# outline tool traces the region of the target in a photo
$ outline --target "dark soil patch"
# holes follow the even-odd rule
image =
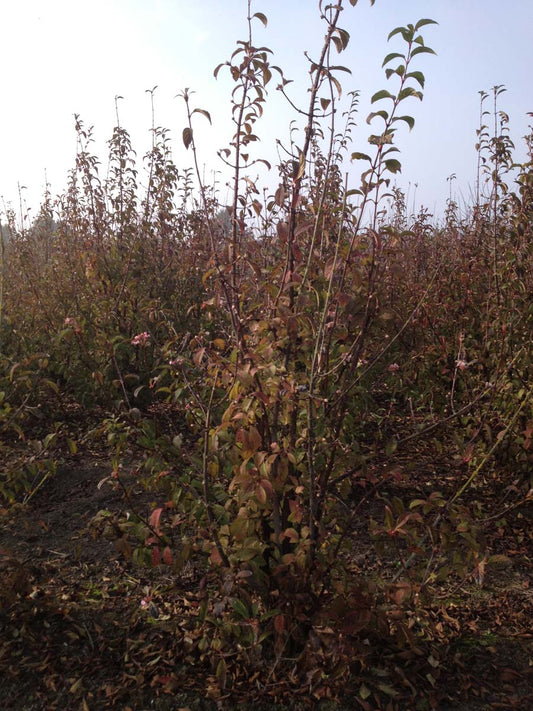
[[[123,555],[115,541],[91,536],[91,524],[102,509],[118,520],[132,509],[147,517],[156,502],[154,493],[147,493],[131,473],[122,478],[129,495],[106,480],[111,470],[102,460],[64,465],[25,506],[5,511],[0,522],[0,573],[3,579],[0,595],[0,707],[15,711],[124,709],[168,711],[217,708],[207,697],[214,670],[190,665],[185,652],[187,624],[198,604],[199,575],[193,570],[174,575],[165,568],[139,568]],[[471,580],[444,585],[423,611],[435,631],[431,644],[432,654],[417,660],[386,648],[373,650],[369,661],[393,679],[405,678],[405,702],[401,690],[379,700],[377,692],[364,702],[362,681],[354,678],[351,696],[339,704],[297,697],[284,704],[290,708],[430,709],[448,710],[533,709],[533,597],[530,585],[532,566],[532,507],[513,512],[505,531],[492,531],[491,550],[502,555],[498,563],[487,567],[482,586]],[[371,570],[376,561],[372,545],[360,524],[354,527],[354,564]],[[422,470],[408,482],[393,486],[387,495],[415,496],[425,489],[429,473]],[[242,689],[235,698],[218,703],[221,708],[246,708]],[[378,515],[383,502],[375,497],[369,504]],[[254,702],[258,709],[282,708],[273,703],[262,706]]]

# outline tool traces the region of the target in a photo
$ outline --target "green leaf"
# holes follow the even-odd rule
[[[342,95],[342,87],[340,83],[335,77],[328,73],[328,77],[330,80],[335,86],[337,90],[339,97],[339,99]]]
[[[351,159],[354,160],[366,160],[370,162],[371,162],[371,157],[364,153],[359,152],[355,152],[351,154]]]
[[[393,455],[397,448],[397,440],[394,438],[392,438],[386,442],[385,449],[386,456],[389,457]]]
[[[234,598],[232,601],[232,606],[236,613],[243,619],[249,619],[250,615],[249,611],[246,606],[240,599]]]
[[[394,697],[398,696],[399,692],[389,685],[386,684],[382,682],[381,682],[377,684],[377,685],[379,689],[389,696]]]
[[[401,163],[396,159],[389,159],[384,161],[387,170],[388,170],[392,173],[396,173],[401,172]]]
[[[347,47],[350,38],[350,34],[345,30],[340,28],[336,28],[336,32],[338,33],[338,37],[334,36],[332,38],[339,53],[343,51]]]
[[[401,77],[405,72],[405,66],[401,65],[395,69],[389,68],[388,67],[385,71],[386,78],[389,79],[394,74],[396,74]]]
[[[233,556],[236,561],[243,562],[247,562],[251,560],[256,557],[260,553],[254,548],[242,548],[237,550]]]
[[[406,87],[399,93],[398,97],[398,101],[401,101],[409,97],[413,97],[422,100],[423,96],[422,92],[418,91],[411,87]]]
[[[43,379],[42,382],[44,384],[51,389],[57,394],[59,394],[59,388],[57,384],[52,381],[48,379]]]
[[[377,101],[387,98],[394,100],[395,98],[393,94],[386,90],[382,90],[377,92],[373,95],[371,99],[371,103],[375,103]]]
[[[423,89],[424,88],[425,82],[425,78],[423,73],[419,71],[414,71],[406,74],[406,79],[408,78],[412,78],[416,80],[420,85]]]
[[[208,111],[198,108],[197,108],[192,111],[192,114],[199,113],[206,117],[211,125],[212,122],[211,119],[210,114]]]
[[[368,698],[371,694],[372,693],[370,689],[364,684],[362,684],[359,690],[359,696],[364,700]]]
[[[336,36],[332,36],[332,40],[335,45],[336,48],[338,53],[341,53],[343,50],[342,41]]]
[[[394,71],[398,76],[403,77],[405,73],[406,68],[405,65],[399,65]]]
[[[411,130],[412,130],[415,124],[415,119],[410,116],[406,115],[404,116],[399,116],[392,119],[393,122],[402,121],[406,122]]]
[[[384,110],[381,110],[376,112],[371,112],[368,116],[366,120],[367,124],[370,124],[373,119],[377,116],[381,117],[387,123],[389,116],[388,112]]]
[[[227,672],[226,667],[226,663],[224,659],[225,658],[221,658],[217,666],[215,674],[218,682],[221,688],[224,689],[226,686],[226,674]]]
[[[264,13],[259,12],[257,12],[251,17],[256,18],[258,18],[262,23],[266,28],[268,23],[267,17],[263,14]]]
[[[414,27],[411,25],[407,27],[398,27],[391,31],[388,36],[388,41],[397,34],[401,34],[405,42],[412,42],[414,34]]]
[[[57,439],[57,432],[53,432],[55,433],[50,433],[46,435],[43,441],[43,448],[46,449],[51,445],[53,445]]]
[[[419,54],[423,53],[427,53],[431,54],[436,55],[436,52],[430,48],[426,46],[419,46],[412,50],[411,54],[411,58]]]
[[[403,59],[405,62],[405,55],[404,55],[400,53],[395,52],[388,54],[385,58],[382,64],[383,68],[386,64],[394,59],[399,58]]]
[[[328,108],[331,102],[331,99],[321,98],[320,101],[321,106],[323,111],[326,111]]]
[[[343,71],[352,74],[352,71],[348,68],[344,66],[340,65],[329,66],[329,71]]]
[[[431,24],[438,24],[438,22],[434,20],[430,19],[420,19],[416,24],[414,29],[417,31],[422,27]]]
[[[190,146],[193,140],[193,134],[192,130],[188,127],[187,127],[183,129],[183,134],[182,134],[184,146],[187,150]]]
[[[393,37],[403,31],[406,28],[401,27],[397,27],[391,31],[388,36],[388,41]]]

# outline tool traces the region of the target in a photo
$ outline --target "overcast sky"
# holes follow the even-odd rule
[[[229,58],[237,40],[246,38],[246,0],[21,0],[0,2],[2,89],[3,98],[0,125],[0,197],[18,209],[18,184],[25,186],[23,194],[34,215],[48,179],[53,195],[62,191],[74,162],[76,143],[73,114],[79,113],[86,126],[94,126],[95,146],[105,176],[106,146],[115,122],[115,95],[125,97],[119,103],[121,123],[129,130],[139,157],[149,148],[151,115],[148,90],[157,85],[155,96],[156,124],[171,129],[174,156],[180,170],[191,163],[180,141],[185,121],[182,101],[174,96],[186,87],[196,90],[194,104],[211,112],[212,127],[198,115],[196,138],[208,179],[220,166],[215,152],[226,145],[231,136],[229,95],[233,86],[226,72],[213,79],[214,67]],[[425,42],[437,52],[437,56],[421,55],[415,66],[427,76],[424,102],[408,99],[403,110],[416,118],[414,131],[401,127],[396,142],[401,151],[402,173],[396,180],[409,196],[409,209],[425,205],[432,212],[442,214],[450,186],[449,175],[457,175],[452,185],[454,199],[469,201],[474,188],[476,171],[475,137],[479,113],[479,92],[503,83],[507,88],[499,106],[510,115],[511,134],[517,145],[517,158],[524,158],[523,137],[528,131],[533,103],[531,71],[533,64],[533,0],[377,0],[372,8],[368,0],[360,0],[354,9],[347,1],[340,25],[352,35],[348,49],[337,58],[353,72],[339,75],[345,91],[360,90],[360,106],[352,151],[369,152],[367,123],[371,94],[383,88],[395,89],[385,79],[381,65],[386,53],[404,49],[398,36],[387,44],[387,34],[395,27],[430,17],[440,23],[422,28]],[[293,97],[305,101],[309,77],[304,50],[317,57],[325,30],[315,0],[253,0],[252,10],[268,16],[268,28],[256,22],[254,43],[274,50],[273,60],[293,82]],[[274,82],[262,125],[257,129],[263,140],[255,155],[276,159],[275,138],[286,139],[293,114],[282,102]],[[351,167],[355,186],[359,164]]]

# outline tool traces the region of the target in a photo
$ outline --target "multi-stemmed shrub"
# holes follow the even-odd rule
[[[377,359],[382,353],[380,319],[388,319],[377,298],[387,237],[378,230],[377,218],[382,194],[400,168],[393,139],[402,122],[412,127],[414,119],[399,112],[407,98],[422,98],[423,74],[415,68],[419,54],[431,52],[418,32],[429,20],[392,31],[390,40],[399,34],[405,43],[405,53],[392,52],[385,59],[387,77],[398,80],[397,92],[378,91],[371,100],[382,107],[368,116],[368,123],[379,122],[379,133],[369,136],[375,155],[354,151],[350,158],[368,162],[359,186],[351,190],[342,179],[341,161],[349,151],[354,103],[344,126],[338,126],[336,109],[341,89],[338,74],[346,68],[333,65],[333,54],[345,50],[350,35],[338,26],[341,5],[325,9],[326,35],[323,48],[311,67],[310,103],[303,113],[306,122],[302,145],[292,145],[290,159],[281,165],[279,186],[263,203],[256,197],[262,193],[245,175],[272,72],[267,51],[252,44],[253,20],[267,21],[261,13],[249,18],[250,39],[240,43],[227,66],[235,83],[233,113],[235,132],[223,156],[234,172],[234,199],[228,208],[229,228],[224,244],[206,201],[205,222],[211,251],[209,268],[203,280],[210,293],[203,304],[209,329],[193,336],[184,352],[174,354],[169,369],[175,377],[170,389],[182,402],[197,438],[197,449],[186,456],[190,464],[182,475],[177,472],[171,502],[183,515],[197,517],[199,497],[204,508],[203,523],[192,548],[208,557],[211,569],[220,571],[222,586],[202,613],[208,623],[202,647],[222,653],[217,675],[224,686],[226,673],[225,654],[238,642],[253,663],[261,640],[271,640],[277,654],[304,647],[313,623],[333,621],[350,634],[371,624],[370,602],[365,585],[349,578],[342,554],[352,546],[346,537],[355,516],[338,502],[351,496],[351,483],[362,465],[358,437],[369,408],[363,387],[367,358]],[[182,135],[198,166],[193,130],[195,114],[210,115],[192,106],[188,92],[183,93],[189,122]],[[344,614],[354,603],[360,607],[360,615]]]

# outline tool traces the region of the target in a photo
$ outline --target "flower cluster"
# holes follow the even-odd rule
[[[150,335],[147,331],[136,335],[131,341],[131,345],[135,346],[139,346],[143,347],[149,345],[150,341]]]

